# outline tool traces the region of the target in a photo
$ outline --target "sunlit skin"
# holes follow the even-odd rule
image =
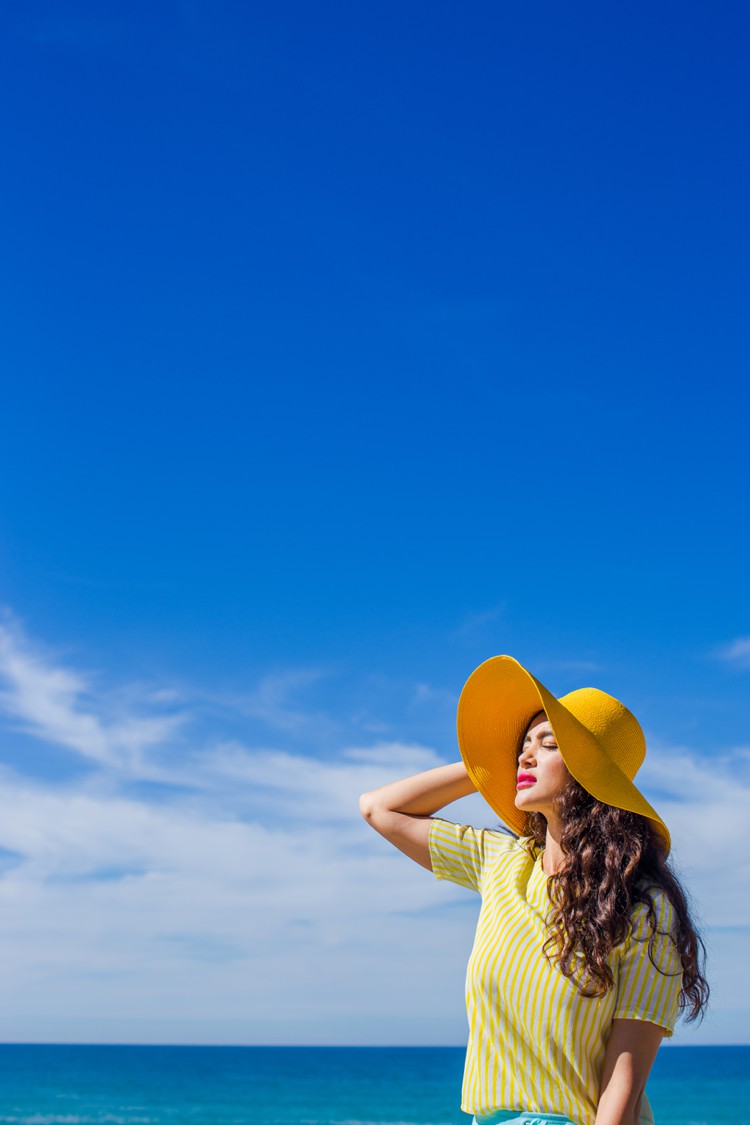
[[[542,866],[546,874],[554,874],[563,860],[563,853],[559,843],[562,825],[554,804],[554,799],[564,788],[570,776],[557,744],[554,733],[545,713],[540,711],[529,723],[518,758],[517,773],[526,772],[536,778],[535,783],[527,788],[516,789],[515,804],[519,810],[540,812],[548,822]]]

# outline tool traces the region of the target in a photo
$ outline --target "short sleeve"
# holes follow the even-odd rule
[[[476,829],[467,825],[461,825],[438,818],[432,818],[428,837],[431,863],[436,878],[450,881],[467,888],[481,893],[483,871],[516,841],[512,834],[484,829]]]
[[[678,1014],[683,975],[680,954],[673,937],[675,926],[674,910],[667,896],[661,891],[652,891],[658,931],[653,938],[652,960],[649,956],[649,940],[652,928],[645,903],[637,905],[633,916],[632,933],[621,946],[616,1005],[613,1018],[640,1019],[655,1023],[664,1029],[666,1038],[672,1036]]]

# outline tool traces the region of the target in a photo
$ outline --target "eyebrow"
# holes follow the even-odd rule
[[[551,738],[556,740],[556,736],[555,736],[553,731],[550,729],[549,731],[545,731],[542,735],[543,738]],[[532,736],[527,732],[524,736],[524,741]]]

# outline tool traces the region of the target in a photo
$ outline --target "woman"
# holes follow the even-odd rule
[[[481,893],[482,903],[466,981],[469,1032],[461,1107],[480,1125],[502,1122],[567,1125],[653,1125],[644,1086],[663,1036],[671,1036],[678,1013],[686,1011],[692,1021],[705,1009],[709,989],[700,967],[706,951],[692,923],[683,890],[667,863],[671,840],[666,826],[632,781],[646,753],[641,726],[622,704],[598,689],[584,688],[557,699],[511,656],[500,656],[483,663],[467,681],[459,702],[457,727],[462,760],[385,786],[360,798],[364,818],[399,849],[435,874]],[[436,811],[477,789],[511,830],[477,830],[432,816]]]

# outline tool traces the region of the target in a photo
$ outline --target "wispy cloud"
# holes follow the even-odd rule
[[[460,637],[469,638],[484,631],[488,627],[499,621],[507,611],[506,603],[500,603],[483,610],[468,612],[458,624],[455,631]]]
[[[672,836],[674,862],[684,876],[704,920],[714,927],[750,926],[750,895],[739,889],[739,883],[750,893],[750,865],[741,858],[750,854],[750,821],[746,815],[750,803],[750,747],[740,747],[706,761],[688,748],[662,746],[654,739],[636,781],[669,827]],[[737,857],[736,862],[727,862],[728,853]]]
[[[75,1010],[79,1036],[148,1038],[155,1021],[169,1019],[187,1040],[310,1042],[462,1041],[462,978],[478,904],[470,894],[436,881],[368,829],[357,813],[359,792],[441,763],[432,747],[394,739],[354,742],[321,758],[306,750],[306,713],[296,693],[312,693],[318,681],[292,672],[249,692],[249,712],[261,713],[286,734],[297,732],[299,746],[293,750],[197,733],[197,702],[156,684],[139,693],[139,705],[128,714],[129,689],[112,689],[42,651],[11,625],[0,634],[1,667],[5,685],[0,704],[9,722],[92,763],[86,775],[64,783],[24,777],[22,761],[0,771],[0,848],[5,849],[0,888],[0,956],[7,972],[0,1037],[17,1038],[21,1018],[25,1038],[46,1038]],[[744,813],[750,798],[750,751],[742,748],[708,764],[688,748],[660,747],[654,741],[638,780],[672,829],[675,860],[715,936],[714,948],[750,927],[750,870],[741,858],[750,852],[750,830]],[[719,966],[712,976],[718,1005],[750,1004],[750,981],[743,965]],[[448,818],[491,826],[497,819],[477,796],[444,811]],[[362,1023],[362,988],[366,988],[368,1019]],[[164,716],[162,708],[179,703],[180,713]],[[731,786],[717,785],[717,775],[731,777]],[[176,722],[182,723],[179,741],[172,742]],[[410,1024],[415,1009],[425,1016]]]
[[[220,793],[226,807],[261,818],[265,824],[269,817],[279,822],[319,823],[332,825],[351,821],[356,814],[358,794],[383,784],[395,775],[406,776],[442,764],[439,756],[429,748],[416,745],[380,742],[368,748],[346,748],[333,758],[325,761],[301,754],[267,748],[249,748],[236,741],[215,745],[194,755],[177,775],[184,785],[201,789],[205,794]]]
[[[420,707],[425,705],[433,708],[448,709],[454,713],[458,698],[458,694],[443,687],[438,687],[425,683],[417,683],[414,688],[412,700],[414,706]]]
[[[296,701],[309,689],[316,686],[327,674],[321,669],[292,669],[264,676],[254,690],[227,698],[225,702],[239,713],[259,720],[272,729],[298,735],[304,735],[313,728],[319,733],[322,725],[329,731],[333,725],[330,717],[321,712],[301,708]]]
[[[750,668],[750,636],[739,637],[730,642],[719,647],[716,651],[715,655],[720,659],[738,668],[745,669]]]
[[[603,667],[601,663],[590,659],[580,658],[572,658],[568,659],[545,659],[540,660],[539,665],[540,670],[549,670],[554,672],[575,673],[586,673],[600,671]]]
[[[136,773],[147,750],[167,741],[187,717],[183,714],[144,714],[128,713],[108,717],[103,713],[108,705],[112,710],[114,701],[97,694],[93,685],[79,673],[51,660],[30,644],[16,625],[7,623],[0,626],[0,710],[15,720],[19,729],[40,739],[69,749],[103,766]]]

